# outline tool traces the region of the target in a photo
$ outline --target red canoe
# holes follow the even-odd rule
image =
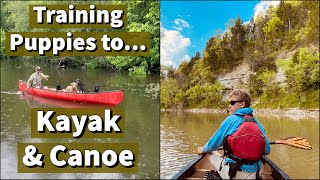
[[[30,94],[42,97],[53,99],[63,100],[67,101],[82,102],[98,104],[115,105],[119,104],[122,102],[123,98],[123,92],[122,90],[116,91],[110,91],[94,93],[72,93],[55,91],[51,90],[47,90],[35,88],[30,88],[26,91],[27,87],[26,83],[21,80],[18,81],[19,91],[24,91]]]

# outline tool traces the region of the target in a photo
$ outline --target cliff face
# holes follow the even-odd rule
[[[250,68],[249,64],[245,63],[243,63],[237,67],[232,71],[230,72],[219,76],[217,79],[222,85],[224,85],[227,90],[231,90],[237,88],[242,85],[247,85],[250,75],[254,74],[253,73],[250,69]]]
[[[248,91],[249,81],[250,76],[257,74],[251,70],[250,66],[247,62],[243,61],[240,65],[236,67],[230,72],[223,74],[219,75],[217,79],[219,83],[221,83],[225,88],[225,92],[222,99],[227,100],[228,98],[228,94],[234,89],[240,88]],[[279,68],[277,68],[276,73],[275,79],[274,80],[280,85],[284,85],[286,77],[285,76],[284,72]],[[283,53],[279,53],[277,57],[277,59],[287,59],[291,58],[296,51],[296,50],[288,52]]]
[[[230,72],[223,74],[219,75],[217,79],[225,88],[227,90],[231,90],[237,88],[242,88],[246,89],[248,82],[249,78],[251,75],[255,75],[255,72],[251,71],[250,64],[247,63],[245,59],[249,57],[244,57],[243,61],[240,65],[236,67]],[[296,52],[297,52],[298,48],[289,51],[281,52],[279,52],[275,59],[278,60],[278,59],[287,60],[293,57]],[[284,72],[279,68],[277,68],[276,73],[275,79],[274,80],[282,86],[285,82],[286,78]],[[313,45],[315,44],[309,44],[308,49],[312,52],[319,52],[319,44]]]
[[[219,83],[220,83],[225,87],[225,91],[223,95],[223,100],[227,101],[229,97],[228,97],[230,92],[234,89],[238,88],[242,88],[246,90],[249,90],[245,87],[247,87],[250,75],[254,74],[253,73],[250,69],[250,68],[249,64],[245,63],[242,63],[242,64],[238,66],[232,71],[228,73],[220,75],[217,79]]]

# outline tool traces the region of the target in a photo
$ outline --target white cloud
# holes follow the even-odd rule
[[[174,29],[179,30],[177,31],[182,31],[184,27],[185,28],[190,28],[190,26],[188,22],[182,19],[180,19],[178,18],[174,20],[174,25],[175,23]]]
[[[187,49],[191,44],[191,42],[189,38],[182,36],[182,35],[179,31],[173,30],[168,30],[161,26],[161,38],[160,43],[161,41],[160,50],[160,58],[161,64],[168,66],[172,65],[177,68],[181,63],[184,60],[190,61],[190,58],[187,54]]]
[[[281,2],[279,1],[262,1],[255,6],[254,18],[254,22],[259,14],[264,15],[266,11],[269,7],[271,5],[275,7],[276,6]]]
[[[250,23],[250,20],[243,22],[243,25],[246,25]]]

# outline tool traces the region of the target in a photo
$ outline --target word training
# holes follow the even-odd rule
[[[83,134],[86,128],[86,124],[89,131],[93,133],[112,133],[112,129],[113,130],[118,133],[122,132],[117,123],[121,120],[121,115],[115,115],[111,117],[111,110],[106,108],[104,119],[98,115],[82,115],[80,118],[76,115],[71,115],[71,119],[68,115],[60,115],[56,116],[57,123],[53,126],[51,121],[55,115],[55,111],[47,111],[46,113],[43,111],[37,111],[37,131],[41,133],[45,133],[45,129],[52,133],[56,133],[57,131],[61,133],[69,133],[73,132],[73,138],[80,138]],[[72,122],[75,128],[75,131],[72,131]]]
[[[33,7],[33,9],[37,14],[37,23],[41,24],[44,23],[44,14],[46,14],[46,23],[51,24],[53,23],[53,19],[59,24],[94,24],[110,24],[114,29],[120,28],[124,25],[123,21],[121,19],[125,11],[121,10],[113,10],[110,12],[107,10],[96,10],[96,9],[95,5],[90,5],[90,9],[89,12],[86,10],[75,10],[75,6],[73,5],[69,5],[69,10],[68,12],[64,10],[50,10],[45,6],[37,6]]]

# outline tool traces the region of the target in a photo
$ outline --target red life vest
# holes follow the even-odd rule
[[[251,115],[245,115],[244,118],[243,122],[235,133],[225,138],[224,143],[225,154],[229,156],[231,156],[229,155],[235,156],[243,160],[247,160],[251,162],[258,161],[260,157],[263,153],[265,148],[265,140],[263,135],[257,123],[256,123]],[[231,159],[233,159],[232,156]]]

